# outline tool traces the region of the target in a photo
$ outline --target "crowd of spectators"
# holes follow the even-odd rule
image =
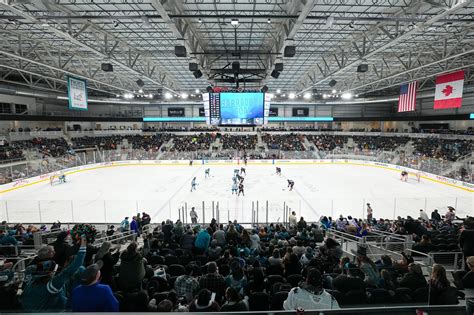
[[[95,246],[84,239],[70,240],[67,230],[60,232],[55,242],[39,249],[35,258],[26,268],[24,282],[15,282],[11,270],[12,262],[3,258],[0,270],[0,309],[33,312],[59,312],[71,310],[76,312],[125,311],[142,312],[149,311],[162,312],[183,311],[199,312],[334,309],[368,304],[387,305],[413,303],[458,304],[459,289],[474,287],[474,218],[465,219],[463,226],[454,223],[455,215],[447,213],[444,218],[433,212],[431,220],[423,215],[418,219],[376,220],[372,221],[340,216],[336,221],[324,216],[319,223],[307,223],[302,217],[298,220],[293,212],[290,216],[288,225],[275,224],[261,225],[246,229],[236,221],[223,225],[213,219],[209,225],[186,225],[179,221],[164,221],[153,230],[146,232],[141,228],[145,224],[145,216],[139,219],[135,215],[130,223],[127,217],[120,225],[120,231],[132,230],[143,238],[143,245],[133,242],[121,246],[107,241]],[[435,264],[430,274],[425,276],[421,267],[412,256],[403,253],[399,261],[385,254],[375,261],[369,257],[367,245],[361,244],[348,255],[344,253],[339,243],[332,238],[323,236],[329,228],[366,235],[377,229],[400,234],[413,234],[421,248],[423,239],[437,235],[450,235],[455,231],[466,260],[466,270],[455,272],[453,281],[449,280],[443,265]],[[0,227],[0,243],[7,244],[13,239],[34,233],[35,227],[8,226],[4,221]],[[116,233],[112,226],[106,233],[110,236]]]
[[[0,161],[17,160],[19,160],[24,159],[23,152],[21,148],[17,146],[15,142],[11,143],[11,144],[5,141],[1,147],[0,145]]]
[[[188,151],[209,150],[212,142],[214,142],[216,135],[211,133],[201,133],[196,135],[175,136],[173,138],[174,147],[170,150],[179,152]]]
[[[316,147],[319,151],[332,151],[336,149],[337,148],[343,148],[346,143],[347,143],[348,137],[349,136],[344,136],[322,135],[309,135],[305,137],[307,137],[308,141],[313,142]]]
[[[224,134],[219,138],[222,143],[222,148],[225,150],[231,149],[240,151],[253,150],[256,148],[257,142],[257,135],[234,135]]]
[[[273,150],[292,151],[306,151],[305,147],[303,143],[304,141],[304,135],[294,134],[287,134],[283,135],[279,134],[270,134],[266,133],[262,135],[262,140],[267,144],[268,148]]]
[[[460,157],[473,152],[474,148],[474,143],[472,140],[462,139],[452,139],[426,138],[419,138],[413,140],[413,144],[415,148],[415,153],[423,157],[435,158],[443,160],[454,161]]]

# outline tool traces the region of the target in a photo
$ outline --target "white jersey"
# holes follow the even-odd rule
[[[319,294],[314,294],[306,290],[299,287],[296,287],[291,290],[288,295],[287,299],[284,301],[283,306],[284,310],[295,310],[300,306],[303,310],[330,309],[340,309],[338,303],[329,293],[324,290]]]

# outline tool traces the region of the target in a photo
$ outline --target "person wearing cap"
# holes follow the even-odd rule
[[[66,296],[64,286],[72,277],[83,264],[86,253],[86,248],[87,242],[84,236],[81,241],[80,247],[76,256],[72,262],[58,274],[56,274],[58,266],[53,260],[48,260],[37,263],[33,272],[31,280],[26,284],[20,299],[24,311],[31,312],[60,311],[65,311],[68,300]]]
[[[448,211],[445,215],[445,221],[448,222],[452,222],[455,218],[455,212],[454,214],[455,209],[453,207],[449,206],[448,207],[447,206],[448,210]]]
[[[95,263],[87,267],[80,275],[81,284],[74,289],[72,293],[72,300],[71,304],[73,312],[119,312],[119,304],[112,291],[109,285],[99,284],[101,275],[100,270],[104,263],[100,260]]]
[[[301,309],[305,310],[330,309],[340,309],[338,303],[333,296],[323,289],[323,280],[320,271],[316,268],[312,268],[308,270],[306,281],[299,286],[291,289],[286,300],[284,301],[283,306],[284,310],[294,310]]]
[[[364,280],[367,285],[378,287],[380,280],[380,276],[377,268],[375,264],[367,255],[367,247],[361,245],[357,247],[357,251],[351,250],[351,251],[356,257],[358,265],[361,270],[365,275],[365,279]]]

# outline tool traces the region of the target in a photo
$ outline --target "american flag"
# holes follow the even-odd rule
[[[410,82],[412,83],[402,85],[400,88],[400,92],[398,106],[398,112],[416,111],[415,110],[417,81]]]

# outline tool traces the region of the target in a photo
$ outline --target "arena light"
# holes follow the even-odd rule
[[[288,98],[291,99],[295,99],[296,98],[296,94],[294,93],[289,93]]]
[[[352,99],[352,95],[353,97],[352,93],[346,92],[348,93],[343,93],[341,96],[342,99],[348,100]]]
[[[151,99],[155,96],[153,94],[149,94],[148,97],[149,98]]]
[[[231,25],[236,26],[239,24],[239,20],[237,19],[232,19],[231,21]]]
[[[182,99],[186,99],[190,96],[186,93],[181,93],[181,97]]]
[[[126,99],[133,99],[134,97],[135,96],[131,93],[126,93],[122,96]]]
[[[199,89],[195,89],[195,93],[198,94],[200,93],[200,90]]]
[[[322,95],[323,99],[327,99],[328,97],[328,95],[326,94],[324,94]]]
[[[273,99],[274,98],[274,94],[273,93],[269,93],[268,95],[270,99]]]
[[[308,92],[304,94],[303,98],[306,99],[310,99],[311,97],[311,93]]]
[[[332,95],[333,94],[337,93],[337,90],[333,89],[332,91]]]
[[[276,92],[278,94],[282,93],[281,92],[281,89],[277,89]]]
[[[268,117],[268,121],[271,122],[311,122],[330,121],[334,121],[334,118],[329,116],[327,117],[324,116],[320,117]]]
[[[474,113],[470,113],[470,119],[474,119]]]
[[[165,96],[166,99],[171,99],[172,98],[172,94],[168,92],[166,92],[164,96]]]
[[[143,93],[143,89],[139,89],[140,90],[138,91],[141,95]]]

